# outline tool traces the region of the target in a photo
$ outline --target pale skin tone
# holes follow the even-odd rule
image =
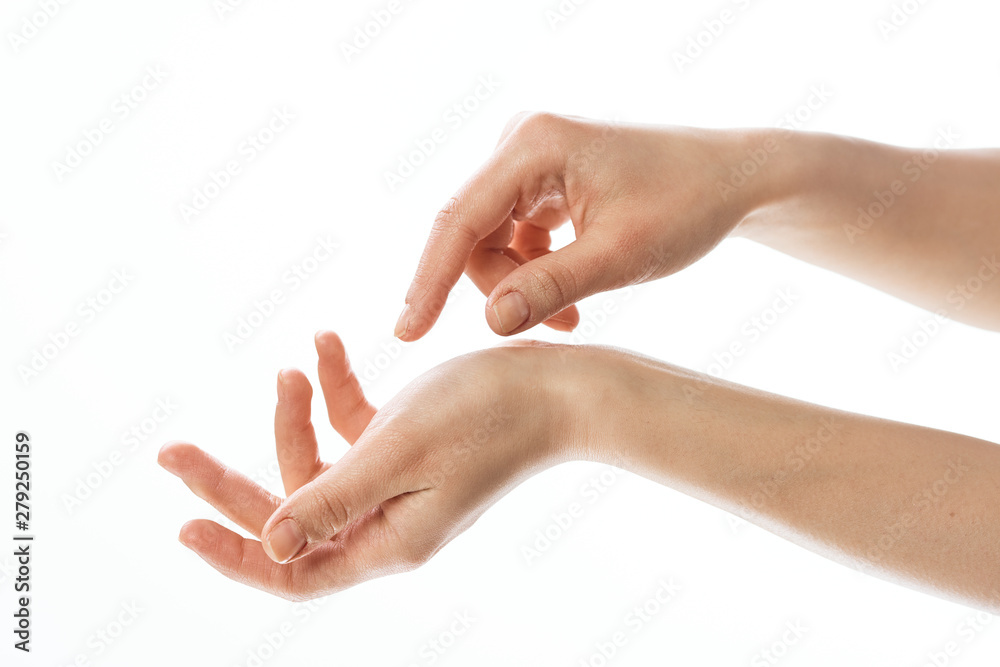
[[[768,129],[727,130],[607,124],[546,114],[522,114],[509,122],[493,155],[438,214],[395,331],[405,342],[421,338],[438,318],[448,293],[464,271],[487,296],[485,320],[497,334],[520,333],[543,321],[560,330],[579,321],[573,303],[591,294],[666,276],[687,267],[728,236],[742,236],[869,284],[934,311],[944,307],[954,319],[993,330],[1000,330],[1000,280],[985,279],[984,263],[1000,251],[1000,150],[952,150],[925,157],[923,148],[901,148],[839,136]],[[570,222],[577,240],[550,254],[550,231]],[[858,208],[869,209],[887,192],[895,198],[880,216],[859,222]],[[739,187],[733,186],[733,172],[763,153],[767,158]],[[949,302],[949,293],[978,277],[983,284],[971,298]],[[956,141],[945,129],[932,141],[945,146]],[[905,188],[903,194],[892,193],[893,182]]]
[[[893,581],[996,613],[1000,601],[1000,446],[974,438],[838,411],[760,392],[619,350],[520,342],[455,358],[419,378],[378,411],[365,399],[337,335],[317,334],[318,372],[331,425],[353,446],[336,463],[321,462],[310,417],[311,386],[301,371],[282,372],[274,428],[286,499],[278,498],[188,443],[167,443],[159,462],[254,537],[249,539],[207,520],[187,523],[180,540],[226,576],[286,598],[303,599],[329,594],[368,579],[418,567],[521,480],[568,459],[598,461],[619,466],[714,504],[832,559]],[[858,228],[859,214],[897,179],[910,179],[909,160],[922,152],[838,137],[767,130],[711,131],[686,128],[619,127],[538,114],[519,116],[508,125],[495,153],[438,216],[396,331],[403,340],[416,340],[431,328],[450,290],[464,270],[487,296],[486,321],[499,334],[519,333],[541,322],[569,331],[580,319],[573,304],[589,294],[669,275],[694,262],[729,235],[743,235],[974,325],[1000,330],[1000,282],[989,275],[993,253],[1000,247],[1000,151],[943,152],[870,223]],[[548,232],[571,220],[577,241],[549,254]],[[737,188],[731,171],[764,149],[769,157]]]

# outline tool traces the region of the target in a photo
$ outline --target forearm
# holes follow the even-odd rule
[[[600,384],[580,378],[571,392],[573,402],[597,419],[580,420],[586,426],[573,432],[574,445],[583,457],[620,466],[727,510],[807,548],[862,571],[994,612],[1000,608],[1000,446],[970,437],[837,411],[761,392],[632,355],[601,350],[607,369]]]
[[[773,141],[778,149],[752,186],[754,205],[735,233],[804,260],[841,273],[933,311],[943,311],[951,318],[981,327],[1000,330],[1000,193],[1000,150],[942,150],[955,140],[944,129],[929,149],[902,148],[834,135],[774,131],[763,132],[762,137]]]

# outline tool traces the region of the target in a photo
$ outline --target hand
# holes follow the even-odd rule
[[[318,373],[331,425],[353,446],[334,464],[321,461],[310,416],[311,386],[303,373],[288,369],[279,374],[275,427],[277,455],[287,499],[282,500],[193,445],[180,442],[167,443],[160,451],[159,464],[182,479],[192,491],[258,539],[248,539],[210,520],[196,520],[183,525],[179,540],[227,577],[289,599],[307,599],[338,591],[370,578],[415,568],[469,526],[489,507],[524,478],[563,459],[560,434],[567,434],[557,397],[562,359],[544,344],[513,345],[469,354],[449,361],[417,379],[378,412],[366,399],[337,336],[329,332],[317,335]]]
[[[430,329],[438,317],[450,291],[464,271],[487,297],[485,318],[494,332],[504,335],[521,332],[543,322],[558,330],[571,331],[580,321],[574,302],[596,293],[662,277],[683,269],[707,253],[767,197],[768,179],[759,174],[731,185],[732,170],[756,155],[758,162],[777,150],[774,137],[761,132],[704,130],[689,128],[609,125],[577,118],[534,113],[518,115],[509,122],[493,155],[437,215],[396,328],[396,335],[407,342],[418,339]],[[563,248],[550,252],[550,232],[572,220],[577,239]]]

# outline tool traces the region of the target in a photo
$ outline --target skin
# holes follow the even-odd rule
[[[311,388],[302,373],[292,370],[281,373],[275,423],[276,443],[287,499],[277,498],[188,443],[167,443],[159,462],[257,539],[248,539],[209,521],[189,522],[179,537],[223,575],[293,600],[329,594],[370,578],[414,568],[432,556],[521,480],[549,466],[576,459],[607,462],[707,501],[839,562],[905,585],[995,613],[1000,606],[1000,447],[969,437],[830,410],[725,382],[618,350],[521,343],[458,357],[421,376],[379,411],[366,401],[336,334],[318,334],[319,375],[332,425],[353,447],[334,464],[320,461],[309,412]],[[673,127],[613,126],[548,114],[524,114],[510,121],[493,155],[438,214],[395,331],[402,340],[417,340],[432,327],[463,270],[486,295],[486,322],[498,334],[520,333],[540,323],[568,331],[580,321],[574,302],[592,294],[669,275],[695,262],[729,235],[752,239],[976,326],[1000,331],[1000,282],[994,252],[1000,248],[1000,150],[925,152],[837,136],[773,130],[705,130]],[[552,252],[549,232],[572,221],[577,239]]]
[[[310,416],[311,386],[302,372],[288,369],[279,374],[275,427],[277,455],[287,499],[280,499],[188,442],[170,442],[161,449],[158,463],[183,480],[188,487],[257,539],[247,539],[212,521],[198,520],[185,524],[179,539],[226,576],[289,599],[306,599],[333,593],[373,577],[409,570],[423,563],[524,478],[561,460],[556,430],[565,426],[544,408],[555,403],[550,394],[556,389],[528,366],[529,360],[501,349],[458,357],[418,378],[378,412],[367,402],[336,333],[317,334],[318,373],[331,425],[353,447],[335,463],[321,462]],[[309,542],[298,546],[267,544],[275,526],[291,516]]]
[[[310,416],[311,387],[301,371],[281,372],[275,420],[276,451],[288,499],[280,499],[189,443],[167,443],[160,452],[159,463],[254,537],[249,539],[209,520],[190,521],[181,529],[180,540],[220,572],[237,581],[289,599],[301,600],[333,593],[374,577],[414,569],[432,556],[521,481],[546,468],[568,460],[598,461],[621,467],[722,508],[816,552],[862,571],[995,613],[1000,607],[1000,447],[974,438],[832,410],[743,387],[620,350],[593,346],[565,346],[523,341],[454,358],[417,379],[378,411],[366,401],[336,334],[317,334],[318,370],[331,424],[353,447],[334,464],[321,462]],[[294,519],[307,541],[301,545],[268,545],[277,525]]]
[[[839,136],[772,129],[715,130],[681,127],[615,125],[544,113],[530,113],[511,119],[494,153],[437,215],[396,327],[396,335],[406,342],[421,338],[435,323],[450,291],[464,271],[487,297],[485,315],[491,329],[502,336],[522,332],[542,322],[561,328],[579,323],[574,303],[591,294],[668,276],[695,262],[728,236],[744,237],[866,283],[921,306],[976,326],[1000,331],[1000,283],[995,255],[1000,251],[1000,150],[955,150],[924,152]],[[550,253],[550,231],[572,222],[576,240]],[[888,204],[878,216],[860,220],[859,208],[879,213],[879,194]],[[739,169],[754,159],[748,177],[738,181]],[[944,133],[934,140],[940,147],[956,140]]]

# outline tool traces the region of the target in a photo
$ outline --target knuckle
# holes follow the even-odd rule
[[[549,170],[559,170],[565,167],[566,152],[573,143],[572,122],[569,118],[548,112],[536,112],[520,114],[518,122],[508,134],[505,149],[507,158],[511,164],[524,171],[525,175],[546,176]]]
[[[564,119],[560,116],[551,112],[537,111],[531,112],[523,112],[519,114],[520,119],[516,126],[515,131],[529,138],[542,134],[548,134],[558,129],[561,125]]]
[[[454,225],[459,218],[460,202],[457,196],[451,196],[439,210],[435,217],[434,224],[435,228],[448,228]]]
[[[400,555],[400,562],[407,571],[411,571],[416,569],[427,563],[433,555],[434,550],[425,545],[415,541],[404,543]]]
[[[286,587],[280,587],[272,592],[277,596],[288,601],[295,602],[304,601],[305,596],[301,593],[292,588]]]
[[[281,589],[275,593],[279,597],[291,602],[305,602],[320,597],[319,593],[313,591],[301,590],[301,591],[293,587]]]
[[[556,297],[558,304],[567,305],[571,302],[571,296],[577,293],[577,279],[572,270],[554,258],[548,258],[547,262],[541,263],[528,270],[535,288],[549,297]]]
[[[478,234],[467,223],[465,209],[461,197],[457,195],[451,197],[439,210],[435,217],[432,234],[436,236],[447,235],[460,235],[466,237],[461,240],[470,245],[474,245],[480,240]]]
[[[511,117],[505,125],[501,133],[500,142],[501,144],[515,130],[526,117],[532,113],[532,111],[522,110]]]
[[[351,517],[350,509],[342,499],[342,496],[333,489],[322,489],[316,496],[315,501],[317,505],[319,526],[327,536],[332,535],[341,530],[348,524]]]

